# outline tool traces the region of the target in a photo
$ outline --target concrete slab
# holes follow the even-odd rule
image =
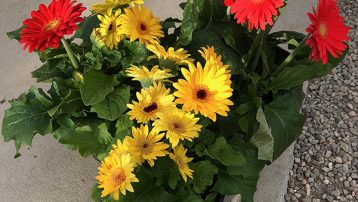
[[[95,181],[94,176],[96,175],[98,163],[91,158],[82,159],[77,152],[71,151],[56,142],[49,134],[44,137],[38,136],[34,139],[32,148],[25,147],[21,148],[22,157],[18,159],[11,158],[15,152],[13,144],[0,141],[0,201],[9,202],[54,202],[90,201],[89,195],[91,187]],[[0,11],[1,16],[0,21],[1,32],[0,37],[0,59],[1,63],[0,70],[0,100],[4,99],[8,100],[15,98],[35,83],[30,74],[40,64],[35,54],[31,54],[21,50],[22,46],[15,41],[11,41],[7,39],[5,32],[13,30],[19,27],[23,19],[28,16],[30,11],[36,8],[39,3],[48,3],[50,0],[33,0],[29,1],[19,0],[1,0]],[[283,201],[283,194],[286,190],[288,171],[291,164],[292,150],[289,150],[281,159],[265,169],[262,173],[262,177],[259,183],[259,191],[255,196],[255,201]],[[281,18],[277,25],[288,29],[302,31],[307,25],[305,14],[315,0],[305,0],[297,1],[291,0],[285,12],[285,17]],[[181,13],[177,6],[180,0],[146,0],[146,4],[153,8],[155,14],[163,18],[168,16],[181,17]],[[4,110],[10,107],[8,103],[0,104],[0,116],[2,119]],[[88,0],[80,0],[87,6],[96,1]]]

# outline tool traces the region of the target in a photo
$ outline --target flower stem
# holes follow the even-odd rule
[[[300,43],[294,51],[286,58],[276,70],[274,73],[274,75],[280,72],[286,65],[290,63],[301,50],[306,44],[306,42],[309,38],[312,35],[308,34],[305,37]]]
[[[75,69],[79,69],[79,62],[70,46],[64,38],[62,38],[61,41],[64,46],[67,53],[69,57],[71,62]]]
[[[259,44],[260,42],[261,44],[260,40],[264,37],[262,36],[266,33],[264,31],[260,30],[258,34],[256,36],[249,50],[248,57],[245,64],[244,63],[244,67],[246,70],[249,64],[253,54],[254,54],[254,52]]]

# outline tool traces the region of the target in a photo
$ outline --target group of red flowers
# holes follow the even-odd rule
[[[41,3],[39,10],[31,12],[31,18],[27,19],[23,22],[25,26],[21,32],[21,44],[24,44],[24,49],[28,48],[30,52],[36,50],[43,51],[49,47],[58,48],[61,40],[63,36],[72,34],[77,28],[76,24],[83,21],[81,15],[85,8],[80,4],[75,4],[77,1],[65,0],[53,0],[48,7]],[[344,25],[343,18],[340,13],[336,0],[319,0],[318,6],[317,10],[313,8],[313,13],[308,13],[308,16],[312,23],[305,31],[311,36],[306,43],[310,46],[312,50],[310,55],[310,59],[317,62],[321,60],[325,65],[328,61],[328,52],[334,57],[338,58],[347,47],[346,43],[349,39],[348,35],[349,27]],[[230,10],[239,25],[247,23],[250,30],[257,29],[265,30],[267,25],[273,25],[273,17],[278,15],[278,9],[284,6],[284,0],[224,0],[225,6],[230,6]]]

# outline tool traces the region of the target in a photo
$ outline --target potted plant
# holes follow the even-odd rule
[[[101,162],[92,193],[93,201],[221,201],[225,195],[240,194],[242,201],[252,201],[260,171],[266,165],[274,161],[300,134],[306,118],[300,111],[304,96],[301,90],[302,82],[327,74],[339,63],[346,53],[349,27],[345,26],[335,0],[320,0],[314,12],[308,14],[312,24],[308,26],[306,34],[289,31],[269,32],[287,3],[282,0],[188,0],[180,5],[183,10],[183,20],[169,18],[161,22],[143,5],[143,0],[109,0],[91,7],[92,14],[84,18],[80,17],[85,9],[82,4],[69,0],[53,0],[48,6],[41,4],[38,10],[31,13],[31,17],[25,20],[21,28],[8,34],[11,39],[17,39],[31,52],[35,51],[44,64],[31,74],[40,82],[49,83],[50,89],[46,92],[39,88],[31,87],[29,91],[10,101],[12,107],[5,112],[2,131],[5,141],[14,140],[17,158],[20,145],[31,145],[33,136],[51,134],[61,143],[74,150],[78,150],[83,157],[93,156]]]

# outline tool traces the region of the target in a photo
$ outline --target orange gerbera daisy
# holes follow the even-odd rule
[[[328,52],[333,56],[338,58],[348,46],[344,43],[349,40],[348,34],[350,27],[344,25],[343,18],[339,13],[339,9],[335,0],[320,0],[318,4],[318,8],[317,12],[313,7],[313,13],[309,13],[307,14],[310,19],[312,23],[305,31],[313,35],[307,40],[307,44],[312,48],[310,55],[310,59],[317,62],[321,59],[324,65],[328,62]]]
[[[24,49],[29,49],[29,52],[33,52],[34,50],[38,50],[41,52],[50,47],[54,48],[58,48],[64,35],[69,35],[73,33],[77,28],[76,23],[82,22],[84,19],[80,17],[82,13],[86,8],[80,3],[75,5],[76,1],[64,0],[53,0],[48,7],[40,3],[39,10],[31,12],[31,18],[26,19],[23,23],[25,27],[21,30],[21,38],[20,43],[24,45]]]
[[[245,24],[243,23],[248,22],[249,29],[252,30],[253,28],[257,29],[262,28],[260,29],[265,30],[266,23],[273,25],[272,17],[278,15],[277,9],[283,6],[284,4],[283,0],[234,0],[230,1],[225,1],[226,5],[231,5],[231,12],[234,16],[238,23]]]

